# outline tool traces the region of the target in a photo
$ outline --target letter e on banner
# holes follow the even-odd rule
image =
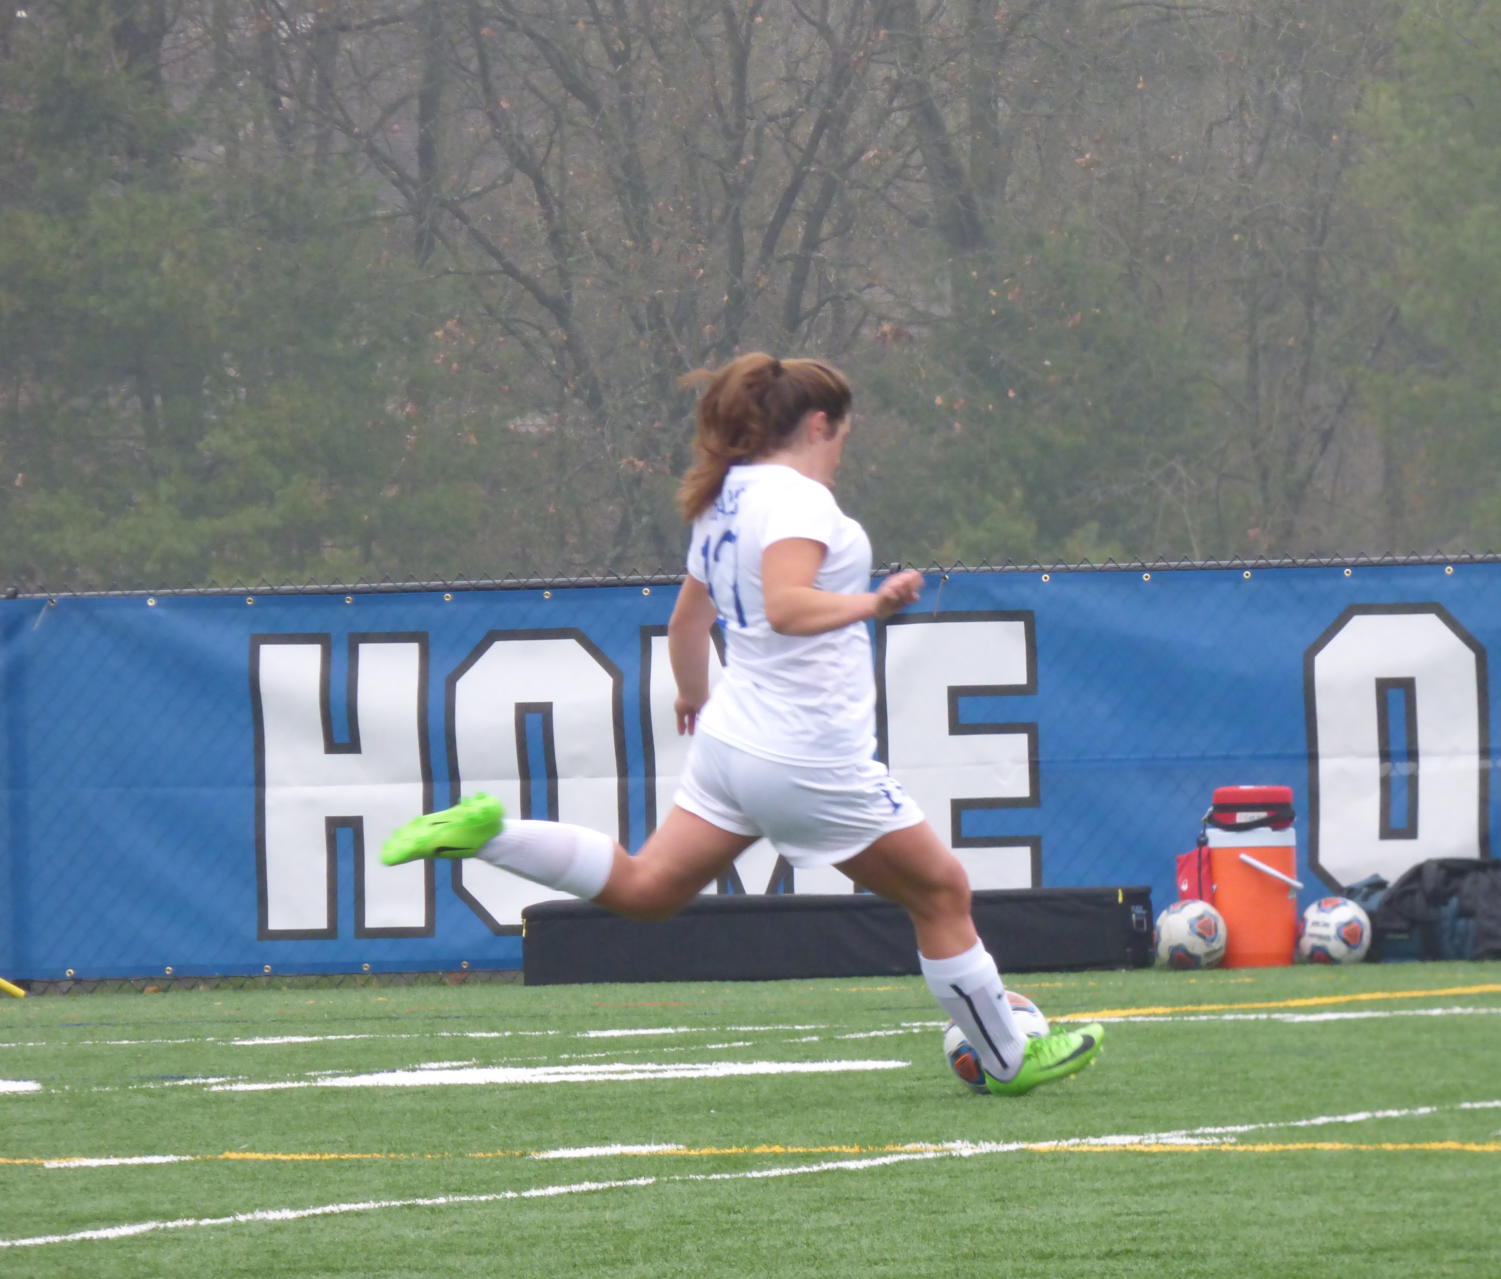
[[[961,699],[1029,694],[1036,692],[1036,657],[1033,615],[1029,612],[983,612],[928,619],[910,616],[895,617],[878,630],[878,674],[882,686],[884,714],[878,715],[878,737],[890,771],[922,808],[940,837],[957,851],[976,889],[1033,887],[1039,846],[1035,837],[965,835],[961,826],[964,810],[1031,807],[1039,803],[1036,723],[1026,722],[979,722],[961,715]]]

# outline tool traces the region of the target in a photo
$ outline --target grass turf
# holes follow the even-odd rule
[[[919,979],[543,988],[504,985],[66,996],[0,1002],[0,1081],[23,1081],[35,1091],[0,1091],[0,1272],[20,1275],[471,1276],[564,1269],[608,1275],[938,1275],[973,1267],[1100,1276],[1492,1275],[1501,1235],[1490,1207],[1501,1199],[1501,964],[1392,964],[1337,968],[1018,975],[1013,982],[1054,1018],[1104,1014],[1108,1033],[1099,1063],[1076,1079],[1015,1100],[973,1096],[948,1073],[940,1052],[941,1017]],[[653,1078],[579,1078],[604,1067]],[[513,1071],[500,1082],[458,1082],[498,1068]],[[768,1074],[713,1074],[760,1061]],[[831,1073],[792,1073],[836,1061],[852,1063]],[[367,1087],[334,1085],[392,1071]],[[153,1160],[96,1166],[56,1161]]]

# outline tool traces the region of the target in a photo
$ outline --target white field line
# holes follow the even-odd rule
[[[669,1028],[636,1028],[600,1029],[578,1033],[577,1038],[608,1038],[657,1035],[672,1035],[698,1033],[702,1031],[703,1027],[673,1027]]]
[[[921,1150],[894,1152],[969,1155],[1043,1149],[1066,1149],[1073,1146],[1152,1144],[1167,1145],[1204,1145],[1221,1143],[1225,1138],[1259,1130],[1360,1123],[1376,1119],[1425,1117],[1440,1111],[1432,1106],[1318,1117],[1303,1120],[1273,1121],[1237,1126],[1218,1126],[1148,1134],[1120,1134],[1108,1137],[1062,1139],[1050,1142],[976,1143],[961,1141],[911,1144]],[[513,1153],[518,1158],[546,1161],[676,1153],[691,1150],[681,1143],[655,1143],[642,1145],[624,1144],[565,1148]],[[43,1162],[42,1168],[65,1171],[212,1161],[224,1156],[160,1154],[101,1158],[60,1158]],[[1456,1103],[1453,1109],[1477,1111],[1501,1108],[1501,1100]]]
[[[208,1162],[222,1157],[216,1156],[159,1154],[135,1156],[94,1158],[88,1157],[51,1159],[39,1164],[43,1169],[64,1171],[159,1165],[192,1162]],[[563,1148],[516,1154],[527,1159],[549,1161],[671,1153],[688,1149],[679,1142],[641,1145],[622,1144],[602,1146]]]
[[[237,1047],[297,1046],[360,1041],[433,1041],[442,1039],[491,1040],[564,1037],[564,1032],[553,1030],[508,1030],[500,1031],[369,1032],[323,1035],[295,1035],[224,1038],[216,1036],[185,1038],[81,1040],[69,1047],[144,1047],[198,1045]],[[1268,1021],[1296,1023],[1455,1015],[1501,1016],[1501,1007],[1456,1006],[1440,1008],[1302,1012],[1108,1014],[1089,1018],[1104,1023],[1132,1022],[1137,1023]],[[828,1025],[790,1025],[786,1024],[602,1029],[567,1034],[568,1039],[609,1039],[627,1037],[709,1035],[732,1033],[822,1032],[786,1042],[815,1042],[825,1037],[835,1040],[854,1040],[924,1033],[945,1024],[942,1019],[905,1022],[896,1027],[830,1034]],[[58,1044],[46,1041],[0,1041],[0,1049],[53,1048]],[[1064,1014],[1056,1019],[1065,1025],[1081,1018]]]
[[[1184,1022],[1230,1022],[1263,1021],[1290,1023],[1309,1023],[1415,1017],[1460,1016],[1470,1015],[1489,1016],[1501,1015],[1501,1006],[1495,1007],[1457,1007],[1414,1009],[1335,1011],[1312,1013],[1270,1012],[1246,1013],[1107,1015],[1092,1019],[1104,1023],[1136,1023],[1140,1024]]]
[[[208,1045],[240,1047],[285,1046],[376,1040],[431,1040],[445,1038],[476,1040],[494,1040],[514,1038],[558,1038],[566,1033],[556,1030],[505,1030],[497,1031],[368,1032],[320,1035],[299,1034],[243,1037],[202,1036],[180,1038],[81,1040],[68,1046],[73,1048]],[[704,1027],[603,1029],[568,1033],[569,1039],[585,1039],[701,1033],[712,1028]],[[45,1041],[0,1042],[0,1049],[56,1047],[56,1043]],[[739,1029],[791,1029],[784,1027],[747,1027]]]
[[[715,1173],[651,1176],[611,1181],[584,1181],[517,1191],[329,1204],[295,1209],[267,1209],[215,1217],[145,1221],[60,1234],[0,1239],[0,1249],[39,1247],[56,1244],[129,1238],[155,1232],[286,1221],[412,1207],[440,1207],[489,1204],[682,1182],[716,1182],[780,1178],[834,1171],[853,1172],[907,1162],[1105,1146],[1198,1145],[1249,1132],[1367,1122],[1376,1119],[1420,1117],[1438,1113],[1443,1107],[1426,1106],[1397,1110],[1375,1110],[1294,1120],[1204,1127],[1147,1134],[1115,1134],[1037,1142],[944,1143],[941,1147],[853,1159],[820,1161],[816,1163]],[[1456,1109],[1501,1109],[1501,1099],[1457,1104]],[[603,1149],[604,1154],[627,1153],[627,1147]],[[668,1146],[642,1153],[672,1153],[675,1148]]]
[[[198,1218],[140,1222],[71,1233],[0,1241],[0,1249],[39,1246],[69,1242],[128,1238],[158,1231],[271,1222],[295,1221],[316,1217],[424,1206],[436,1207],[469,1204],[485,1204],[511,1200],[522,1200],[654,1184],[659,1178],[644,1177],[611,1182],[586,1182],[527,1190],[498,1192],[480,1195],[458,1195],[406,1200],[370,1201],[323,1205],[299,1209],[273,1209],[234,1214],[215,1218]]]
[[[527,1157],[538,1160],[559,1160],[670,1153],[687,1149],[680,1143],[646,1145],[617,1145],[565,1148],[533,1152]]]
[[[1305,1024],[1407,1017],[1475,1016],[1501,1016],[1501,1007],[1450,1006],[1441,1008],[1299,1012],[1266,1012],[1162,1013],[1106,1015],[1098,1018],[1101,1022],[1146,1024],[1170,1022],[1264,1022]],[[374,1033],[233,1038],[83,1041],[73,1047],[137,1047],[218,1044],[230,1047],[256,1047],[370,1041],[497,1040],[515,1038],[557,1038],[563,1031],[441,1031],[430,1033]],[[611,1028],[575,1033],[570,1039],[615,1039],[640,1036],[673,1037],[734,1032],[830,1031],[827,1025],[766,1024],[717,1027]],[[541,1060],[580,1062],[609,1057],[622,1069],[626,1067],[617,1059],[635,1052],[671,1053],[753,1047],[753,1041],[739,1040],[699,1044],[657,1045],[653,1048],[608,1050],[591,1053],[550,1054]],[[905,1022],[896,1027],[857,1032],[810,1034],[782,1039],[782,1043],[849,1041],[925,1034],[946,1024],[940,1020]],[[192,1087],[240,1086],[266,1088],[301,1085],[280,1084],[250,1085],[243,1076],[224,1075],[156,1079],[124,1085],[131,1090]],[[0,1078],[0,1098],[38,1092],[43,1086],[33,1080]],[[43,1042],[0,1042],[0,1048],[53,1047]],[[87,1089],[94,1092],[115,1091],[117,1086],[108,1085]],[[431,1071],[433,1063],[410,1068]],[[1076,1019],[1065,1015],[1057,1020],[1064,1023]],[[519,1069],[519,1064],[496,1069]]]
[[[435,1064],[434,1068],[421,1067],[289,1081],[219,1083],[210,1086],[209,1092],[252,1092],[314,1087],[344,1088],[406,1086],[587,1083],[677,1079],[721,1078],[762,1075],[780,1075],[904,1069],[912,1064],[902,1059],[864,1060],[769,1061],[686,1063],[602,1063],[590,1065],[528,1067],[476,1066],[456,1068]]]
[[[756,1069],[733,1070],[734,1063],[637,1063],[621,1060],[639,1049],[616,1049],[610,1052],[562,1052],[531,1060],[546,1061],[541,1067],[499,1063],[483,1067],[471,1061],[427,1061],[379,1073],[383,1078],[370,1081],[395,1085],[410,1084],[565,1084],[581,1079],[592,1082],[601,1079],[703,1078],[743,1074],[792,1073],[839,1069],[882,1070],[911,1065],[910,1061],[872,1064],[865,1060],[828,1064],[771,1063],[775,1070],[760,1069],[768,1063],[748,1063]],[[117,1091],[157,1091],[163,1088],[209,1088],[214,1091],[269,1091],[275,1088],[338,1087],[341,1074],[338,1070],[314,1070],[309,1081],[254,1082],[245,1075],[187,1075],[177,1079],[166,1076],[121,1085],[103,1084],[83,1089],[60,1084],[54,1091],[88,1091],[102,1094]],[[741,1039],[656,1047],[657,1055],[672,1052],[720,1052],[735,1048],[757,1048],[756,1040]],[[487,1078],[437,1078],[437,1071],[448,1067],[466,1067],[492,1072]],[[12,1091],[39,1091],[42,1087],[34,1081],[0,1081],[0,1095],[10,1083]],[[784,1043],[820,1043],[824,1036],[806,1036],[780,1040]],[[394,1078],[412,1072],[425,1072],[424,1078]],[[612,1058],[602,1064],[596,1058]]]
[[[200,1158],[196,1156],[166,1155],[144,1155],[140,1156],[64,1159],[48,1160],[41,1167],[54,1170],[65,1169],[86,1169],[157,1165],[196,1161]]]
[[[67,1045],[71,1048],[94,1047],[139,1047],[205,1045],[218,1045],[236,1047],[288,1046],[360,1041],[434,1040],[448,1038],[472,1040],[496,1040],[514,1038],[556,1038],[565,1036],[565,1032],[554,1030],[506,1030],[496,1031],[368,1032],[322,1035],[296,1035],[237,1037],[208,1036],[181,1038],[83,1040]],[[566,1033],[568,1039],[595,1039],[642,1036],[826,1030],[826,1026],[780,1025],[715,1027],[706,1025],[695,1027],[638,1028],[601,1029]],[[56,1041],[0,1041],[0,1049],[52,1048],[57,1046]]]

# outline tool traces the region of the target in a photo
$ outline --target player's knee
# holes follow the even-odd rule
[[[961,863],[955,858],[951,858],[936,870],[930,879],[925,894],[927,913],[937,916],[952,917],[969,914],[971,907],[971,890],[967,875]]]
[[[669,918],[679,912],[686,903],[686,898],[676,886],[643,868],[633,858],[613,875],[605,893],[595,900],[614,912],[644,922],[658,922]]]

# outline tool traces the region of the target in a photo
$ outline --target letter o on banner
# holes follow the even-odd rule
[[[1489,752],[1487,672],[1484,650],[1440,604],[1356,607],[1348,609],[1306,653],[1305,667],[1310,783],[1308,863],[1332,886],[1345,886],[1375,873],[1391,881],[1418,862],[1436,858],[1489,856],[1488,778]]]
[[[621,673],[581,632],[569,631],[492,632],[449,680],[450,766],[465,795],[484,791],[498,796],[510,816],[559,820],[600,830],[623,842],[628,819],[627,776]],[[494,931],[519,932],[521,908],[534,902],[560,896],[476,860],[456,861],[456,891]]]

